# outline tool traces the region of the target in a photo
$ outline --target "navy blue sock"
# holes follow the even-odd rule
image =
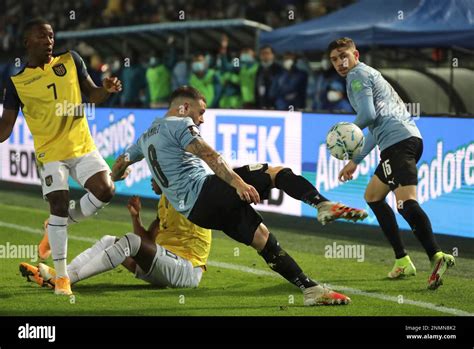
[[[393,249],[395,254],[395,258],[399,259],[407,255],[401,237],[398,225],[393,211],[384,199],[376,202],[368,202],[369,207],[372,209],[385,236],[391,245]]]
[[[430,259],[438,252],[441,250],[435,239],[432,229],[432,226],[429,218],[424,211],[420,206],[416,200],[408,200],[403,202],[402,208],[398,210],[411,227],[415,235],[422,245]]]
[[[318,190],[307,180],[303,177],[299,175],[295,175],[290,168],[284,168],[278,172],[275,178],[275,187],[282,190],[294,199],[302,201],[308,205],[315,206],[320,203],[329,200],[320,194]]]

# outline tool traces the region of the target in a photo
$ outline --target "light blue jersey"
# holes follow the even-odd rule
[[[206,177],[210,174],[205,168],[201,159],[184,150],[192,141],[200,136],[198,128],[189,117],[172,117],[158,118],[153,122],[149,129],[141,135],[137,142],[127,149],[130,161],[135,162],[139,161],[145,157],[154,179],[175,209],[183,215],[188,217],[199,195]]]
[[[352,159],[356,164],[360,163],[369,152],[378,144],[381,151],[399,142],[411,137],[415,137],[422,138],[420,133],[405,105],[399,96],[393,88],[382,76],[377,70],[361,62],[348,72],[346,85],[348,98],[352,106],[357,113],[356,120],[353,122],[363,130],[367,126],[369,131],[366,137],[365,144],[360,154]]]

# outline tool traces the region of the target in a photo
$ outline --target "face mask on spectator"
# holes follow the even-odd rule
[[[241,63],[248,64],[250,64],[254,62],[254,58],[250,54],[246,53],[242,53],[240,56],[240,59]]]
[[[287,70],[289,70],[293,67],[294,61],[293,59],[285,59],[283,62],[283,67]]]
[[[332,90],[329,90],[327,94],[327,97],[328,101],[332,103],[340,101],[342,99],[342,95],[341,92]]]
[[[157,66],[158,65],[158,61],[156,57],[150,57],[149,61],[149,65],[153,67]]]
[[[272,65],[274,61],[272,60],[266,62],[262,61],[261,64],[263,68],[267,68],[271,66]]]
[[[198,62],[193,62],[192,65],[192,70],[194,73],[203,72],[205,69],[205,63],[200,61]]]

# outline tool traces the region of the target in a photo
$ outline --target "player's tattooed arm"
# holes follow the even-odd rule
[[[233,186],[233,182],[241,179],[230,167],[220,154],[218,153],[204,141],[201,137],[197,137],[186,147],[186,151],[190,152],[200,158],[213,170],[215,174],[227,183]]]
[[[260,203],[260,198],[258,193],[254,187],[245,183],[239,175],[233,171],[231,167],[227,163],[222,156],[218,153],[200,137],[196,137],[186,148],[186,151],[190,152],[203,160],[214,172],[217,176],[236,189],[237,192],[241,199],[250,203]]]
[[[3,142],[9,138],[13,129],[15,123],[18,115],[18,111],[8,109],[4,109],[3,112],[2,118],[0,120],[0,143]]]

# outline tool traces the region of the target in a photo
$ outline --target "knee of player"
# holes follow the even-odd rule
[[[405,201],[399,200],[397,202],[397,209],[400,214],[406,219],[411,217],[413,213],[418,213],[421,209],[421,208],[416,200],[410,199],[408,200],[403,200]]]
[[[371,203],[373,202],[380,201],[380,200],[379,196],[374,193],[367,190],[366,190],[364,194],[364,198],[367,203]]]
[[[93,193],[100,201],[105,202],[110,202],[113,197],[115,194],[115,188],[114,183],[110,181],[109,183],[102,185],[96,193]]]
[[[280,180],[284,180],[285,176],[293,173],[291,169],[286,167],[280,166],[273,167],[269,166],[268,170],[266,171],[270,176],[274,187],[279,188],[278,184]]]
[[[129,257],[133,257],[137,255],[139,251],[141,244],[141,239],[138,235],[131,233],[127,233],[120,239],[115,243],[120,246],[124,252],[125,256]]]
[[[61,200],[50,200],[49,202],[50,208],[50,212],[55,215],[58,216],[63,217],[67,217],[68,215],[69,206],[67,201]]]
[[[266,245],[269,238],[270,234],[266,226],[262,223],[261,223],[256,230],[254,236],[251,246],[257,250],[259,252],[263,250]]]
[[[116,243],[119,239],[115,236],[107,235],[105,235],[99,240],[104,250]]]

